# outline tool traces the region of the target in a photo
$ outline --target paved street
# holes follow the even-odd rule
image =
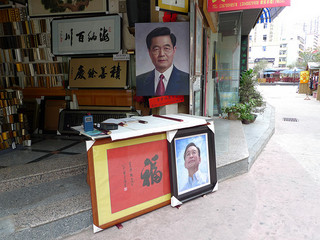
[[[96,234],[92,234],[92,227],[69,238],[69,240],[108,239],[127,240],[185,239],[210,240],[263,240],[283,240],[320,239],[320,146],[320,102],[309,95],[310,100],[304,100],[306,95],[296,93],[297,86],[260,86],[259,88],[269,104],[275,107],[276,117],[276,126],[275,133],[248,173],[219,183],[219,191],[194,200],[184,204],[178,209],[167,206],[124,223],[122,229],[112,227]],[[284,117],[290,120],[298,119],[298,121],[284,121]]]

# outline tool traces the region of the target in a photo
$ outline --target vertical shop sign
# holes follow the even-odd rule
[[[242,36],[241,38],[241,42],[240,59],[240,74],[244,71],[248,70],[247,69],[248,52],[248,36]]]

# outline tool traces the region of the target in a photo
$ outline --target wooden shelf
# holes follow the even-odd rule
[[[118,89],[80,89],[76,90],[72,90],[71,93],[76,95],[77,97],[78,103],[79,105],[90,106],[129,106],[129,107],[133,105],[132,96],[132,90]]]
[[[23,91],[23,97],[26,98],[41,98],[41,96],[66,96],[66,90],[63,88],[65,87],[53,87],[49,88],[25,88],[21,91]]]

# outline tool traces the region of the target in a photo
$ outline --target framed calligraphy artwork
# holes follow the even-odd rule
[[[52,53],[55,55],[63,55],[86,54],[95,54],[118,53],[121,48],[121,20],[119,15],[111,15],[107,16],[84,18],[60,19],[53,19],[51,28],[52,44]]]
[[[107,11],[107,5],[105,0],[83,0],[67,1],[37,0],[28,0],[28,8],[30,17],[45,16],[71,15],[76,14],[91,14],[102,13]]]
[[[172,206],[180,205],[185,202],[216,190],[217,184],[216,161],[215,153],[214,136],[213,128],[206,126],[202,126],[183,129],[177,131],[169,132],[167,136],[171,135],[170,140],[169,152],[170,160],[170,171],[172,196],[171,203]]]
[[[73,58],[70,60],[69,81],[69,87],[80,88],[127,88],[127,61],[113,61],[113,57],[106,57],[104,58]]]
[[[94,232],[107,228],[163,206],[170,204],[171,193],[170,188],[170,178],[166,134],[156,134],[143,137],[139,137],[111,142],[110,138],[93,141],[87,141],[94,144],[88,149],[88,176],[91,192]]]
[[[182,0],[178,1],[174,0],[157,0],[157,6],[162,10],[175,12],[187,14],[189,10],[189,1],[187,0]]]

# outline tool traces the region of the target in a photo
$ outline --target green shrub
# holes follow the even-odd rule
[[[239,84],[239,93],[240,103],[247,103],[251,100],[255,100],[255,106],[261,106],[263,103],[263,99],[260,93],[256,88],[256,87],[258,83],[255,77],[254,76],[253,71],[254,70],[250,69],[246,71],[244,71],[241,75],[241,76]]]

